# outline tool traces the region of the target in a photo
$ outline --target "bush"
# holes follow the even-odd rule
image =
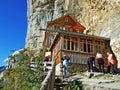
[[[31,70],[29,57],[28,55],[28,51],[27,54],[25,52],[27,51],[22,51],[24,52],[21,52],[17,55],[15,56],[17,59],[15,63],[14,64],[14,68],[9,69],[5,70],[3,74],[4,74],[4,78],[3,76],[4,82],[6,84],[0,84],[0,90],[39,90],[41,86],[42,80],[43,82],[44,78],[42,74],[43,73],[40,67],[40,62],[41,56],[39,57],[40,56],[35,57],[34,55],[34,60],[35,64],[34,65],[36,66],[34,70]]]

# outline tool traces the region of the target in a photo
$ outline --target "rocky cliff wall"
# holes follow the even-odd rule
[[[86,27],[86,30],[88,30],[89,34],[93,34],[96,35],[110,38],[111,40],[110,44],[115,55],[118,61],[118,67],[120,67],[120,0],[27,0],[28,6],[28,10],[27,14],[28,20],[28,28],[26,38],[26,47],[28,47],[35,50],[40,50],[38,49],[42,48],[42,44],[44,37],[44,32],[39,30],[41,29],[39,28],[46,28],[47,22],[48,22],[63,15],[63,13],[68,12],[78,20],[82,25]]]

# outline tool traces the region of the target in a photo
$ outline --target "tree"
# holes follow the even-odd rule
[[[41,84],[44,79],[43,75],[41,74],[43,73],[41,68],[40,67],[40,61],[42,58],[41,59],[42,51],[43,50],[40,50],[40,54],[38,56],[34,56],[33,61],[34,59],[34,66],[35,64],[34,70],[32,70],[30,65],[31,65],[29,58],[30,58],[31,52],[27,50],[23,50],[25,51],[22,51],[18,54],[13,57],[16,59],[16,60],[14,64],[14,68],[9,69],[5,70],[3,80],[4,78],[4,83],[6,84],[2,85],[2,89],[0,90],[39,90],[41,86]]]

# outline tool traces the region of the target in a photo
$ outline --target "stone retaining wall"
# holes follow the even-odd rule
[[[69,64],[69,73],[71,73],[82,72],[87,71],[87,64]]]

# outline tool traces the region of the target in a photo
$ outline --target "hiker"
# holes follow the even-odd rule
[[[50,55],[48,55],[44,58],[44,62],[46,62],[50,61]]]
[[[67,57],[66,53],[61,59],[62,60],[63,68],[63,78],[67,78],[68,76],[68,64],[70,59],[68,55]]]
[[[112,74],[115,74],[115,67],[114,69],[115,65],[115,60],[112,58],[111,57],[110,64],[110,69]]]
[[[47,62],[51,61],[50,60],[50,55],[47,55],[44,59],[44,67],[48,66],[47,65]]]
[[[108,73],[116,74],[115,73],[115,68],[114,70],[115,61],[112,54],[109,52],[107,52],[108,58]]]
[[[108,62],[108,68],[107,72],[110,73],[110,60],[112,59],[113,55],[109,52],[107,52],[107,54],[108,58],[107,56]]]
[[[104,72],[104,61],[101,53],[97,53],[96,55],[97,63],[98,61],[99,70],[100,72]]]
[[[95,57],[89,57],[87,60],[88,68],[88,72],[92,72],[90,71],[94,72],[95,71],[94,68],[93,64],[94,66]]]

